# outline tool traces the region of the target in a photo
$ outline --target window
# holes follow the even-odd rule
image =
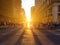
[[[47,0],[47,5],[49,5],[49,0]]]
[[[60,16],[60,13],[58,13],[58,16]]]
[[[60,12],[60,4],[58,7],[58,12]]]

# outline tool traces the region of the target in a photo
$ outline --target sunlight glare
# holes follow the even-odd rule
[[[24,8],[26,16],[27,24],[28,28],[29,27],[31,19],[31,7],[35,5],[35,0],[22,0],[22,8]]]
[[[30,8],[28,8],[26,9],[25,7],[25,10],[27,22],[30,22],[31,16],[31,14],[30,11],[31,13]]]

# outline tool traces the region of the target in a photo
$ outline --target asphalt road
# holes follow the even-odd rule
[[[30,29],[22,29],[18,26],[13,26],[8,28],[8,26],[4,28],[0,28],[0,45],[60,45],[60,35],[56,35],[55,33],[50,30],[44,30]]]

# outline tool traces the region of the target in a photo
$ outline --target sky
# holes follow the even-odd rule
[[[30,22],[31,16],[31,7],[34,6],[35,2],[35,0],[22,0],[22,8],[24,8],[26,16],[27,22]]]
[[[24,8],[28,7],[31,7],[35,5],[35,0],[22,0],[22,8],[26,7]]]

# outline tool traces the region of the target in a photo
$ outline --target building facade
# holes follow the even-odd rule
[[[8,22],[16,22],[17,20],[17,18],[19,22],[21,8],[21,0],[0,0],[0,15],[2,15],[3,17],[1,20]],[[0,16],[0,17],[1,17],[2,16]]]
[[[37,18],[41,21],[38,22],[43,23],[53,23],[51,22],[56,23],[60,23],[60,18],[59,20],[60,16],[59,17],[60,13],[60,0],[35,0],[35,7],[36,13],[34,14],[38,16],[35,18],[39,17]]]

